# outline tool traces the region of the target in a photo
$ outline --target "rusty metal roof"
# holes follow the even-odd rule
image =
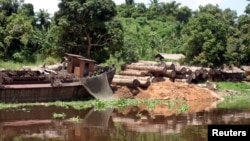
[[[80,60],[83,60],[89,62],[97,62],[94,60],[90,59],[83,56],[69,53],[66,53],[64,54],[70,57],[75,57]]]

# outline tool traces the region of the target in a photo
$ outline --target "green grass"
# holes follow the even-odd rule
[[[175,108],[177,108],[178,111],[176,112],[180,113],[185,112],[187,111],[189,107],[187,106],[186,102],[182,101],[178,101],[160,100],[146,100],[126,99],[117,99],[109,101],[94,99],[95,100],[82,101],[78,101],[64,102],[60,101],[44,103],[14,103],[10,104],[4,103],[0,103],[0,109],[8,109],[20,107],[24,107],[41,106],[55,106],[60,107],[67,108],[71,107],[77,110],[82,110],[94,107],[96,111],[97,110],[103,110],[107,108],[112,108],[123,109],[128,107],[129,106],[137,106],[143,104],[143,105],[147,105],[147,109],[149,110],[153,110],[158,104],[167,104],[170,109]],[[57,114],[54,116],[58,116]]]
[[[218,82],[217,85],[219,90],[233,90],[239,92],[239,93],[234,95],[230,95],[224,96],[224,101],[217,106],[220,108],[239,108],[241,109],[250,108],[250,83],[244,82]]]
[[[11,61],[8,61],[0,60],[0,68],[15,70],[19,70],[22,66],[40,66],[44,64],[50,65],[55,64],[61,61],[60,60],[60,59],[51,57],[47,57],[45,58],[40,56],[42,55],[37,55],[36,61],[34,62],[24,61],[26,62],[16,62],[9,60]]]
[[[218,82],[216,83],[220,91],[221,90],[234,90],[239,92],[243,94],[246,94],[250,92],[249,89],[250,91],[250,83],[244,82]]]
[[[22,64],[16,62],[10,61],[1,61],[0,59],[0,68],[8,69],[17,70],[21,68]]]

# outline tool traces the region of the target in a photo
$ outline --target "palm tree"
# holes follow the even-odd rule
[[[50,15],[47,10],[41,9],[39,9],[39,12],[36,12],[36,22],[38,26],[39,29],[43,30],[48,31],[48,30],[50,26],[50,22],[51,24],[50,19],[51,21]]]
[[[128,5],[133,5],[134,4],[134,0],[125,0],[125,3]]]

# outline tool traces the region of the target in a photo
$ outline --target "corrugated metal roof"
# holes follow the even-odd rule
[[[221,72],[228,73],[244,73],[246,72],[237,67],[233,66],[231,67],[224,67],[221,71]]]
[[[186,57],[182,54],[170,54],[164,53],[160,53],[156,55],[155,54],[155,58],[165,59],[172,60],[178,60],[182,58],[184,58]]]
[[[241,68],[245,71],[250,72],[250,66],[241,66]]]

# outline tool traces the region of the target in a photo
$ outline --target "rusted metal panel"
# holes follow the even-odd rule
[[[25,87],[14,86],[7,88],[1,89],[0,92],[0,101],[3,102],[44,102],[62,100],[70,100],[77,97],[82,96],[80,95],[85,96],[89,95],[84,88],[80,85],[76,86],[72,86],[56,87],[46,87],[48,86],[40,87],[34,87],[36,86],[30,87]]]

